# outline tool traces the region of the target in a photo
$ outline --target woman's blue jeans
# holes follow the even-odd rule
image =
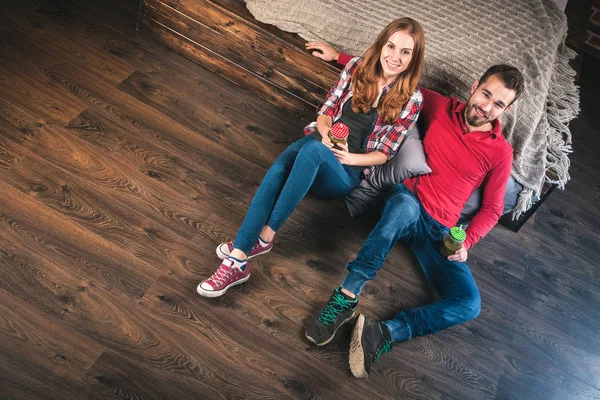
[[[319,197],[327,199],[338,199],[346,197],[358,184],[360,180],[360,172],[340,163],[330,149],[320,142],[309,135],[291,144],[277,159],[267,172],[252,201],[246,216],[237,234],[233,247],[248,254],[257,240],[264,224],[277,232],[302,199],[310,188]]]
[[[437,290],[441,299],[433,303],[400,312],[391,320],[383,322],[390,330],[393,342],[407,340],[415,336],[423,336],[471,320],[479,314],[481,303],[480,294],[467,263],[450,261],[438,253],[438,245],[449,229],[433,219],[425,210],[420,202],[406,186],[398,184],[386,201],[381,218],[363,245],[355,259],[347,265],[348,274],[341,286],[347,290],[358,295],[368,280],[374,279],[377,271],[381,268],[387,256],[398,241],[410,245],[429,283]]]

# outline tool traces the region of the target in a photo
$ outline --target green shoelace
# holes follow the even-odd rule
[[[352,305],[353,301],[345,299],[340,293],[335,293],[332,299],[326,306],[319,317],[319,319],[324,325],[329,326],[336,319],[339,314]]]
[[[377,354],[378,355],[374,358],[374,362],[378,360],[382,354],[384,354],[391,351],[391,341],[387,340],[383,345],[382,347]]]

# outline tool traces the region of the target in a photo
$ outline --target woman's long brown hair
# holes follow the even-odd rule
[[[418,22],[410,18],[404,17],[391,22],[378,36],[376,40],[364,54],[362,63],[357,67],[352,82],[353,95],[352,102],[352,107],[355,112],[361,111],[367,113],[379,95],[378,79],[384,74],[380,61],[381,52],[390,37],[397,31],[404,31],[411,35],[414,41],[414,46],[411,60],[407,69],[399,75],[396,81],[386,94],[384,98],[380,100],[377,109],[379,115],[385,123],[390,124],[397,120],[403,107],[415,91],[423,69],[425,40],[424,31]]]

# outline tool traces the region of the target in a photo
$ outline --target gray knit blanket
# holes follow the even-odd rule
[[[492,64],[505,63],[519,67],[526,79],[526,89],[522,96],[501,118],[504,134],[514,150],[513,177],[524,186],[513,217],[529,208],[532,194],[539,195],[544,181],[558,184],[561,189],[569,179],[569,154],[571,150],[571,136],[567,123],[579,113],[579,92],[574,83],[575,73],[567,63],[576,54],[564,45],[567,30],[566,15],[550,0],[463,0],[459,1],[415,0],[392,1],[386,0],[246,0],[247,7],[257,20],[274,25],[286,31],[297,33],[305,39],[326,41],[353,55],[361,55],[375,39],[378,33],[393,19],[404,16],[412,17],[422,24],[426,33],[426,65],[421,84],[448,96],[455,96],[462,100],[468,100],[471,85]]]

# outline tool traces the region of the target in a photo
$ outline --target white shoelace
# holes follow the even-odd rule
[[[227,267],[230,269],[225,270],[224,265],[225,267],[224,261],[213,275],[212,275],[210,279],[219,285],[223,284],[232,274],[233,272],[233,263],[232,261],[230,266]]]

